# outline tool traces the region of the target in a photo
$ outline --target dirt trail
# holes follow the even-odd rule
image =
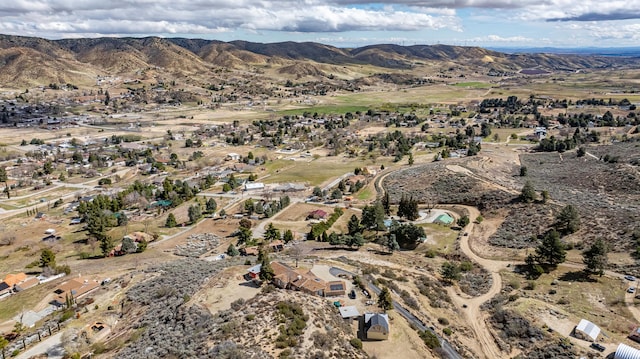
[[[469,238],[473,235],[474,223],[472,222],[463,230],[470,235],[461,236],[460,245],[461,251],[473,261],[483,267],[491,274],[492,280],[492,284],[488,292],[480,296],[471,298],[465,294],[461,293],[453,288],[449,288],[449,294],[453,301],[461,310],[472,329],[478,341],[483,357],[488,358],[499,358],[504,356],[493,337],[492,333],[487,326],[486,319],[480,308],[482,304],[489,300],[499,293],[502,287],[502,281],[499,272],[501,270],[507,268],[507,262],[496,261],[483,258],[475,254],[472,250],[469,244]],[[480,214],[479,210],[474,207],[465,206],[464,208],[469,211],[469,218],[477,218]],[[463,309],[463,305],[468,306]]]

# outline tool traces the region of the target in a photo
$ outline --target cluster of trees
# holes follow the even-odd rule
[[[283,196],[276,200],[271,201],[259,200],[255,200],[251,198],[245,200],[244,205],[244,210],[248,216],[254,214],[263,215],[267,218],[269,218],[283,209],[287,207],[290,203],[290,196]]]
[[[411,196],[407,197],[404,193],[401,197],[398,207],[397,215],[402,218],[405,218],[411,221],[416,220],[419,216],[418,205],[418,201]]]
[[[315,240],[328,241],[327,233],[326,232],[344,212],[344,210],[340,208],[336,207],[333,212],[327,220],[312,225],[310,232],[307,235],[307,240]]]

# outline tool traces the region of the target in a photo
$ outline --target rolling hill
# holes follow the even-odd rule
[[[388,44],[374,45],[351,49],[343,49],[318,43],[306,42],[257,43],[242,41],[225,42],[213,40],[150,37],[144,38],[96,38],[49,40],[40,38],[0,35],[0,87],[19,88],[27,85],[45,85],[51,83],[93,83],[96,75],[125,75],[147,69],[161,70],[166,76],[178,76],[207,75],[221,69],[244,70],[253,66],[277,67],[276,74],[315,77],[326,76],[323,65],[335,67],[368,65],[378,68],[380,72],[394,72],[413,69],[417,66],[458,66],[479,71],[493,70],[513,73],[526,69],[536,69],[552,72],[600,68],[611,68],[640,65],[640,57],[563,54],[521,53],[508,54],[477,47],[467,47],[443,45],[425,45],[403,46]]]

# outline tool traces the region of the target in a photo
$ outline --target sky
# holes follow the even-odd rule
[[[242,40],[267,43],[287,41],[312,41],[340,47],[355,47],[373,44],[396,44],[400,45],[433,44],[491,47],[557,47],[564,48],[587,47],[623,47],[640,46],[640,0],[404,0],[373,2],[365,0],[79,0],[0,0],[0,34],[34,36],[52,39],[88,37],[137,37],[150,36],[200,38],[225,41]]]

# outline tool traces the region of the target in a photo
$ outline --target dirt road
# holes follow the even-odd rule
[[[469,257],[470,259],[486,269],[491,275],[492,279],[492,283],[488,292],[480,296],[472,298],[458,291],[452,287],[449,288],[449,294],[453,301],[465,316],[466,322],[470,324],[473,331],[478,341],[480,352],[476,354],[481,354],[486,358],[499,358],[504,356],[493,337],[493,336],[487,325],[485,316],[480,309],[481,305],[492,298],[499,293],[502,287],[502,280],[499,271],[507,268],[507,262],[496,261],[487,259],[480,257],[473,252],[469,244],[469,238],[473,236],[474,222],[471,222],[463,231],[469,235],[462,235],[460,242],[460,247],[463,253]],[[474,219],[478,217],[481,213],[474,207],[465,206],[465,209],[469,211],[469,218]],[[462,307],[466,304],[466,308]]]

